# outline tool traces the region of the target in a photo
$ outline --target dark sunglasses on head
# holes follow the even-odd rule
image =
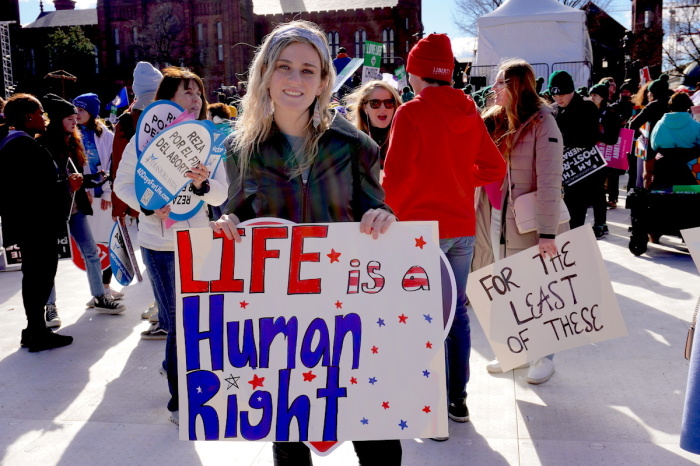
[[[393,99],[388,99],[382,100],[376,99],[372,99],[367,102],[368,103],[372,109],[376,109],[380,108],[381,104],[383,103],[385,108],[388,109],[393,109],[395,105],[395,100]]]

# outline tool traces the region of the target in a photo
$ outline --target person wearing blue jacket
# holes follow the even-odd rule
[[[693,104],[689,96],[683,92],[675,92],[669,102],[670,113],[665,114],[659,121],[654,128],[651,135],[651,146],[657,153],[652,175],[651,189],[666,189],[674,185],[687,185],[697,184],[697,180],[687,164],[700,156],[700,122],[694,121],[689,111]]]

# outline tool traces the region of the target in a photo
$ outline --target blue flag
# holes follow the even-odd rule
[[[129,101],[126,87],[123,87],[114,99],[108,104],[106,108],[111,113],[116,113],[119,108],[127,107],[129,105]]]

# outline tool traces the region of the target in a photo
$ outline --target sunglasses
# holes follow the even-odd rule
[[[372,99],[366,102],[370,105],[371,109],[378,109],[383,104],[386,109],[393,109],[395,106],[395,100],[393,99],[388,99],[382,100],[376,99]]]

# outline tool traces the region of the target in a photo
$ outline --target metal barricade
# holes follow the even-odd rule
[[[575,61],[573,62],[556,62],[552,64],[552,72],[561,70],[566,71],[572,76],[575,82],[579,83],[583,82],[590,88],[592,83],[591,76],[592,63],[588,61]]]

